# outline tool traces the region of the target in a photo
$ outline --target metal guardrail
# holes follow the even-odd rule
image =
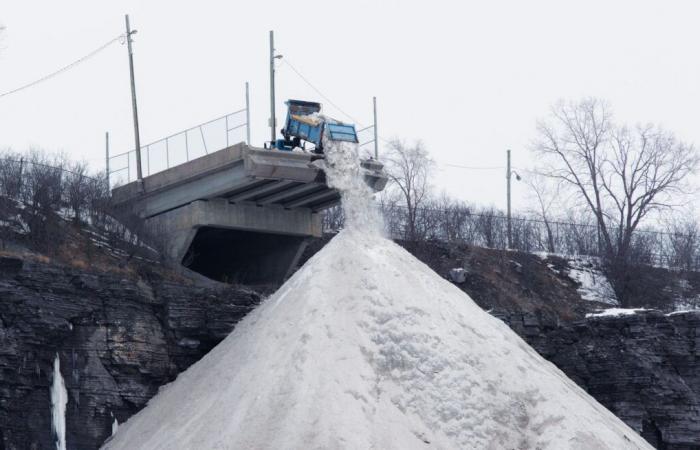
[[[377,131],[377,116],[376,97],[373,97],[373,124],[360,129],[356,131],[360,143],[358,147],[362,150],[366,145],[373,144],[373,152],[368,152],[368,156],[378,159],[378,139],[379,139]],[[365,136],[370,133],[372,133],[364,139],[359,139],[360,135]]]
[[[366,146],[375,142],[373,134],[374,125],[370,125],[360,129],[356,130],[357,135],[359,140],[360,140],[359,147],[362,148]]]
[[[246,143],[250,144],[250,114],[248,88],[246,83],[246,107],[152,142],[141,147],[143,171],[146,176],[165,170],[209,153],[226,147],[243,139],[232,139],[232,133],[245,130],[244,136]],[[136,179],[136,151],[132,150],[113,155],[109,153],[109,145],[107,142],[106,172],[110,188],[117,184],[128,183]]]
[[[76,172],[66,168],[62,167],[55,166],[43,163],[40,163],[29,160],[22,157],[19,159],[7,157],[0,157],[0,161],[7,163],[14,163],[19,165],[18,177],[21,181],[22,174],[25,168],[32,166],[37,166],[59,171],[82,177],[94,181],[99,181],[99,179],[95,177],[85,174]]]

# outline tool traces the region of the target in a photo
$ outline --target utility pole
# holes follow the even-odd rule
[[[247,81],[245,84],[245,93],[246,115],[246,143],[250,146],[250,111],[249,88],[249,84]]]
[[[276,139],[276,129],[275,106],[275,69],[274,65],[275,61],[274,46],[274,33],[271,29],[269,33],[270,54],[269,58],[270,70],[270,104],[271,114],[270,118],[271,138],[271,142],[273,146]]]
[[[105,153],[106,159],[105,158],[106,165],[105,172],[108,190],[109,192],[110,184],[110,172],[109,163],[110,159],[109,154],[109,132],[105,132],[105,147],[106,155]]]
[[[126,38],[128,50],[131,91],[134,128],[135,150],[136,154],[137,176],[138,182],[142,182],[141,151],[137,105],[133,61],[132,40],[131,36],[137,32],[137,30],[130,30],[129,16],[125,14],[126,30]]]
[[[509,249],[512,248],[512,237],[511,214],[511,152],[509,148],[507,151],[507,171],[506,175],[507,181],[507,244]]]
[[[373,115],[374,119],[373,123],[374,139],[374,146],[375,160],[378,160],[378,142],[377,119],[377,111],[376,96],[374,96],[373,99]]]

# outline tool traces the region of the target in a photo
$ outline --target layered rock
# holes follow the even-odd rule
[[[54,357],[58,354],[69,397],[66,414],[68,448],[95,449],[110,435],[115,418],[120,424],[143,407],[161,386],[204,355],[230,332],[236,323],[261,300],[258,294],[243,288],[209,289],[172,281],[114,273],[96,273],[9,258],[0,258],[0,449],[55,449],[51,428],[50,388]],[[566,374],[658,448],[681,450],[700,449],[700,313],[664,314],[651,311],[626,316],[594,318],[565,323],[549,314],[501,312],[496,305],[487,305],[544,356],[560,367]]]
[[[658,448],[679,450],[700,449],[700,311],[666,315],[657,311],[644,311],[629,315],[591,318],[569,324],[557,324],[549,322],[534,314],[509,314],[501,317],[542,355],[556,365],[600,402]]]
[[[258,294],[243,288],[210,289],[156,279],[147,281],[141,278],[114,273],[108,274],[91,273],[68,268],[22,261],[14,258],[0,258],[0,449],[55,448],[51,422],[50,387],[53,374],[53,362],[57,353],[69,396],[66,417],[68,448],[95,449],[110,435],[115,421],[122,422],[142,408],[161,386],[199,359],[230,332],[234,325],[259,302]]]

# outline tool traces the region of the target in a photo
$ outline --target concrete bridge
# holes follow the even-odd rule
[[[112,190],[112,198],[120,213],[142,219],[150,231],[162,241],[169,257],[187,267],[208,277],[222,281],[256,284],[275,283],[285,279],[300,257],[310,237],[321,236],[322,230],[320,211],[340,203],[339,193],[328,186],[321,166],[310,153],[278,151],[251,147],[240,143]],[[362,161],[367,183],[376,191],[383,189],[387,181],[382,164],[374,160]]]

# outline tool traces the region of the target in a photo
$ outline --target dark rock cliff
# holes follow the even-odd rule
[[[74,269],[0,257],[0,450],[23,449],[54,449],[50,396],[54,359],[58,353],[68,395],[66,415],[68,449],[96,449],[110,435],[115,418],[120,424],[144,406],[159,388],[200,358],[228,334],[236,323],[261,300],[256,293],[242,288],[209,289],[168,282],[158,279],[146,280],[111,274],[91,273]]]
[[[52,432],[50,394],[54,359],[58,353],[68,393],[66,420],[68,449],[96,449],[110,435],[115,418],[120,423],[143,407],[159,388],[205,354],[231,331],[235,324],[261,300],[259,295],[244,288],[212,289],[171,282],[152,276],[136,278],[114,273],[97,273],[10,258],[0,258],[0,449],[55,449]],[[548,310],[502,309],[480,299],[482,306],[490,308],[543,355],[658,448],[679,450],[700,449],[700,313],[666,315],[654,311],[619,317],[561,320]]]
[[[700,449],[700,311],[667,315],[657,311],[645,311],[625,316],[591,318],[564,325],[549,323],[536,314],[508,315],[500,317],[507,323],[543,356],[552,362],[596,399],[638,432],[658,449],[681,450]]]

